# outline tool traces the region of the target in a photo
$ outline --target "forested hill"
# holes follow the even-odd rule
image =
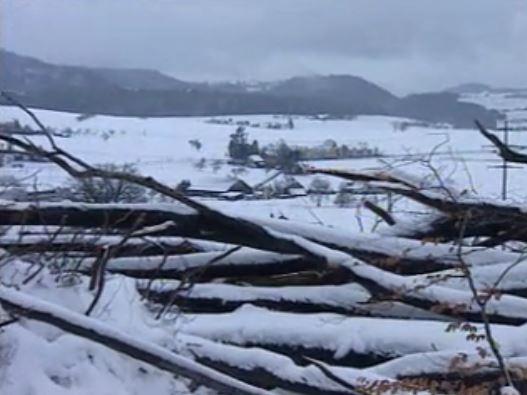
[[[498,113],[474,104],[458,102],[458,94],[448,92],[423,94],[398,97],[377,85],[359,77],[348,75],[338,75],[303,77],[295,77],[287,80],[269,83],[198,83],[182,81],[153,70],[141,69],[113,69],[55,65],[0,49],[0,89],[8,91],[25,104],[34,107],[60,111],[127,116],[202,116],[248,114],[327,114],[337,116],[351,116],[365,114],[392,115],[413,118],[433,122],[447,122],[459,127],[472,127],[475,118],[490,126],[494,126],[499,117]]]

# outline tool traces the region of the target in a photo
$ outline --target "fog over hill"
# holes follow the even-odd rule
[[[458,91],[412,95],[399,98],[387,90],[360,77],[349,75],[338,75],[295,77],[277,82],[199,83],[182,81],[154,70],[140,69],[116,69],[53,65],[28,56],[21,56],[3,49],[0,53],[0,88],[9,91],[21,101],[33,107],[62,111],[125,116],[202,116],[248,114],[329,114],[335,116],[351,116],[365,114],[391,115],[418,119],[433,122],[448,122],[457,127],[472,127],[475,118],[493,127],[500,115],[496,112],[488,110],[480,105],[458,102]]]
[[[460,94],[470,94],[493,93],[516,94],[523,93],[527,93],[527,88],[517,87],[514,88],[510,87],[495,87],[487,84],[481,83],[466,83],[447,88],[445,92]]]

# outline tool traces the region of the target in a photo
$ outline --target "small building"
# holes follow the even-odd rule
[[[244,199],[245,195],[244,193],[240,192],[225,192],[218,195],[218,198],[223,199],[221,200],[235,201]]]
[[[196,185],[191,185],[182,191],[186,196],[204,197],[208,197],[229,200],[238,200],[247,195],[251,195],[255,192],[252,187],[244,181],[240,179],[236,179],[235,181],[219,185],[217,184],[209,186]]]
[[[293,197],[302,196],[306,196],[307,194],[306,188],[295,178],[293,177],[287,177],[286,182],[285,193]]]
[[[369,186],[365,183],[361,182],[347,182],[341,185],[340,192],[349,194],[354,195],[371,195],[386,194],[386,191],[381,188]]]
[[[305,187],[295,178],[290,176],[285,179],[286,181],[286,187],[289,189],[305,189]]]
[[[240,192],[246,194],[252,194],[253,192],[253,188],[244,181],[240,179],[238,179],[230,185],[227,190],[227,192]]]
[[[307,192],[305,186],[294,177],[289,175],[284,175],[283,173],[279,172],[258,184],[256,188],[260,193],[263,198],[289,198],[302,196],[306,196]]]

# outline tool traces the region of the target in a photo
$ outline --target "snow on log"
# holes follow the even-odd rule
[[[490,291],[494,290],[500,293],[505,293],[523,297],[527,297],[527,257],[521,257],[516,260],[483,267],[474,267],[470,268],[470,273],[476,287],[479,291]],[[428,286],[435,283],[448,288],[462,290],[466,290],[468,286],[467,279],[461,270],[452,269],[433,273],[413,276],[411,277],[416,285],[424,286]]]
[[[463,225],[463,232],[465,237],[479,236],[498,237],[496,242],[489,241],[489,245],[498,245],[505,240],[516,240],[527,241],[527,212],[524,207],[489,199],[481,199],[463,195],[449,186],[448,190],[442,189],[432,191],[421,188],[419,184],[388,172],[358,172],[343,170],[310,169],[311,172],[332,175],[349,180],[364,181],[367,185],[406,197],[429,208],[434,209],[444,214],[428,225],[428,232],[417,231],[405,233],[405,236],[416,238],[441,238],[447,240],[454,240],[460,236],[462,218],[468,219]],[[494,136],[478,125],[482,134],[493,142],[499,149],[501,155],[514,155],[510,149],[504,154],[504,145]]]
[[[461,291],[435,285],[423,288],[413,284],[412,279],[389,272],[380,269],[352,258],[346,253],[328,248],[298,236],[288,236],[281,232],[275,232],[281,237],[291,241],[314,256],[318,256],[327,262],[329,267],[339,267],[347,269],[353,275],[352,280],[363,286],[375,297],[399,301],[412,306],[461,319],[478,322],[482,321],[481,310],[479,306],[473,299],[473,295],[468,291]],[[498,300],[492,299],[487,303],[486,308],[487,315],[491,322],[516,325],[527,323],[527,300],[519,297],[506,295]]]
[[[154,226],[171,221],[173,225],[161,231],[159,235],[166,235],[199,238],[261,249],[288,254],[304,255],[314,260],[321,260],[320,257],[301,247],[293,238],[270,231],[264,227],[250,221],[228,215],[193,201],[185,197],[191,208],[185,207],[178,203],[170,204],[93,204],[65,202],[61,203],[45,203],[41,204],[9,203],[0,206],[0,225],[49,225],[75,227],[111,229],[130,229],[138,225],[143,226]],[[194,208],[198,210],[197,214]]]
[[[260,347],[290,356],[295,360],[307,357],[333,364],[356,367],[367,367],[405,355],[440,350],[476,352],[475,348],[480,345],[466,339],[466,332],[446,332],[448,324],[444,322],[417,320],[412,321],[381,318],[347,317],[336,314],[296,314],[272,311],[265,309],[246,305],[234,312],[223,314],[187,314],[188,319],[175,323],[182,332],[236,345]],[[517,328],[495,325],[494,332],[504,355],[510,355],[519,349],[516,345],[509,342]],[[481,325],[476,325],[480,334],[483,330]]]
[[[109,260],[105,268],[109,271],[137,278],[183,279],[190,275],[193,281],[206,281],[216,278],[252,276],[269,276],[309,270],[323,270],[325,266],[298,255],[287,255],[247,248],[243,248],[223,258],[225,251],[204,252],[173,256],[123,257]],[[83,260],[80,266],[74,265],[73,270],[91,273],[95,259],[91,258]],[[68,265],[62,269],[68,269]]]
[[[370,302],[370,294],[362,287],[356,284],[352,284],[317,286],[278,286],[270,287],[240,286],[225,284],[195,284],[188,289],[181,287],[181,283],[174,281],[155,281],[151,283],[143,282],[137,285],[139,292],[150,301],[164,305],[170,303],[187,312],[211,313],[232,312],[246,303],[275,310],[302,313],[310,313],[327,312],[345,315],[390,317],[420,319],[445,319],[445,317],[395,302]]]
[[[450,350],[419,353],[411,354],[388,361],[363,370],[374,375],[379,375],[403,381],[432,381],[445,384],[450,383],[449,387],[451,391],[458,386],[457,388],[477,387],[481,393],[494,393],[502,384],[502,373],[495,358],[486,350],[482,347],[479,352],[454,351]],[[527,369],[527,357],[506,357],[505,363],[510,373],[516,388],[525,393],[527,389],[527,381],[524,373]],[[518,341],[523,340],[518,337]]]
[[[474,300],[472,293],[437,285],[429,285],[425,287],[414,283],[411,278],[400,276],[357,261],[350,260],[342,264],[349,268],[356,276],[355,280],[373,294],[382,294],[413,306],[424,309],[430,309],[435,312],[470,321],[482,322],[481,309]],[[504,295],[498,300],[494,298],[490,299],[486,306],[486,312],[491,322],[504,324],[519,325],[527,323],[527,299],[509,295]]]
[[[0,285],[0,302],[5,309],[28,318],[43,322],[57,327],[65,331],[99,343],[119,352],[168,372],[186,377],[198,383],[214,389],[223,394],[256,395],[268,394],[267,391],[242,382],[192,360],[169,351],[153,343],[137,339],[127,334],[117,330],[95,319],[70,311],[59,306],[42,301],[18,291]]]
[[[432,243],[424,243],[420,241],[401,237],[355,232],[351,232],[345,229],[332,228],[289,221],[268,219],[256,217],[244,217],[250,220],[281,232],[297,235],[331,248],[346,252],[357,258],[386,270],[393,271],[404,274],[413,274],[431,272],[460,266],[458,254],[458,247],[450,244]],[[514,261],[522,255],[499,250],[480,247],[462,247],[460,251],[467,266],[481,266],[494,264],[498,262]]]
[[[466,197],[459,198],[454,201],[437,193],[429,191],[417,191],[400,188],[391,188],[390,190],[424,205],[439,211],[441,215],[429,216],[429,222],[422,222],[417,229],[411,230],[407,228],[401,232],[400,236],[418,239],[457,240],[460,236],[467,237],[489,237],[482,245],[487,246],[499,245],[509,240],[527,241],[527,211],[525,206],[516,205],[491,199],[478,199]]]
[[[196,361],[256,386],[268,389],[280,388],[297,393],[317,395],[322,393],[331,395],[358,394],[363,394],[362,391],[354,391],[348,387],[360,387],[361,380],[390,380],[384,377],[352,368],[343,368],[341,374],[349,385],[345,387],[328,378],[316,365],[303,363],[302,365],[295,364],[293,360],[286,356],[255,347],[246,348],[214,342],[199,337],[180,334],[176,340],[176,348],[178,352],[184,355],[190,354]]]

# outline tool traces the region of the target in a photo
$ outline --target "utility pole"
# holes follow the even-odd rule
[[[506,117],[504,121],[502,127],[497,127],[496,131],[503,131],[503,142],[507,147],[515,149],[523,149],[527,146],[517,145],[510,145],[509,142],[510,132],[523,132],[527,131],[527,127],[523,126],[515,126],[511,127],[510,123],[515,123],[514,120],[508,120]],[[522,167],[516,166],[511,166],[506,159],[503,159],[502,164],[495,166],[490,166],[490,168],[502,168],[501,196],[502,200],[507,200],[508,196],[508,169],[517,169]],[[517,124],[518,123],[522,123],[522,120],[518,120]]]
[[[507,200],[508,180],[508,162],[504,159],[503,159],[502,182],[502,200]],[[509,124],[507,119],[505,119],[503,129],[503,140],[505,145],[508,146],[509,144]]]

